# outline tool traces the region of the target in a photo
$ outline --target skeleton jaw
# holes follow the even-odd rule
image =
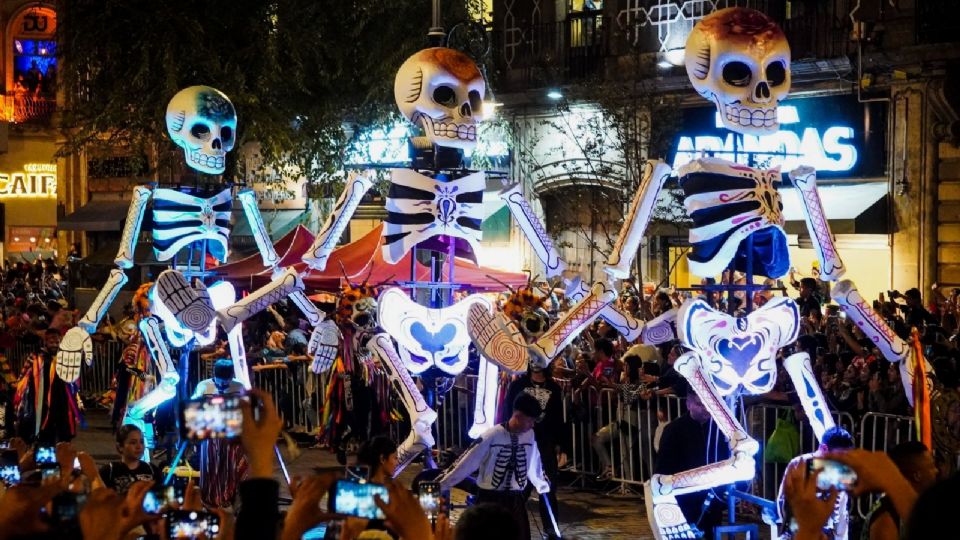
[[[775,133],[779,128],[776,104],[771,107],[766,107],[760,104],[746,104],[738,100],[731,103],[720,103],[719,99],[714,98],[715,103],[720,115],[721,122],[725,127],[739,132],[760,135]]]
[[[185,151],[186,157],[190,166],[196,169],[209,174],[223,174],[225,167],[225,152],[215,155],[206,154],[199,149],[195,150],[189,150]]]
[[[426,137],[439,146],[467,149],[473,148],[476,143],[476,125],[472,123],[455,123],[448,115],[435,119],[416,111],[412,121],[423,129]]]

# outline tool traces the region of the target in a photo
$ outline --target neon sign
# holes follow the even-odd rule
[[[57,168],[56,164],[38,163],[29,163],[24,165],[23,171],[8,173],[0,173],[0,198],[56,198],[57,178]]]
[[[814,167],[822,177],[850,177],[883,174],[883,148],[874,148],[882,139],[884,126],[878,120],[886,111],[867,112],[871,121],[865,122],[865,107],[844,96],[792,100],[778,107],[780,130],[772,134],[761,136],[736,134],[724,129],[714,108],[686,109],[676,142],[668,159],[674,171],[694,159],[707,155],[751,166],[767,168],[778,166],[784,173],[802,165]]]

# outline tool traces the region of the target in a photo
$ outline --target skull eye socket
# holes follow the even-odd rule
[[[437,103],[449,107],[453,107],[456,103],[456,94],[453,88],[445,85],[440,85],[433,92],[433,100]]]
[[[481,96],[479,92],[475,90],[469,92],[468,96],[470,104],[472,111],[477,112],[482,112],[482,100]]]
[[[207,125],[198,123],[193,125],[190,130],[192,135],[197,138],[203,139],[207,138],[210,134],[210,129]]]
[[[752,75],[750,67],[744,62],[735,61],[727,64],[723,67],[722,78],[728,84],[737,87],[744,87],[749,85]]]
[[[233,136],[232,130],[229,126],[225,126],[221,129],[220,136],[221,140],[225,142],[231,140]]]
[[[786,70],[784,65],[781,61],[777,61],[770,64],[766,67],[766,76],[769,86],[775,87],[784,83],[786,78]]]

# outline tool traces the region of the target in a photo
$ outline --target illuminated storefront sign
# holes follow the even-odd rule
[[[774,134],[759,136],[735,134],[723,128],[713,107],[684,110],[679,133],[669,159],[674,170],[700,156],[708,155],[752,166],[767,167],[779,166],[784,173],[802,165],[815,167],[820,177],[850,177],[879,176],[883,174],[884,150],[885,108],[866,109],[851,96],[788,100],[777,109],[781,129]]]
[[[6,173],[0,173],[0,199],[19,198],[56,198],[57,178],[57,169],[55,164],[29,163],[24,165],[23,171]]]

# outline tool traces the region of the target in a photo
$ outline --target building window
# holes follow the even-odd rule
[[[6,120],[18,123],[48,120],[56,108],[56,87],[58,74],[56,32],[56,13],[51,9],[43,7],[33,7],[24,10],[14,17],[6,43],[9,51],[7,86],[3,113]]]

